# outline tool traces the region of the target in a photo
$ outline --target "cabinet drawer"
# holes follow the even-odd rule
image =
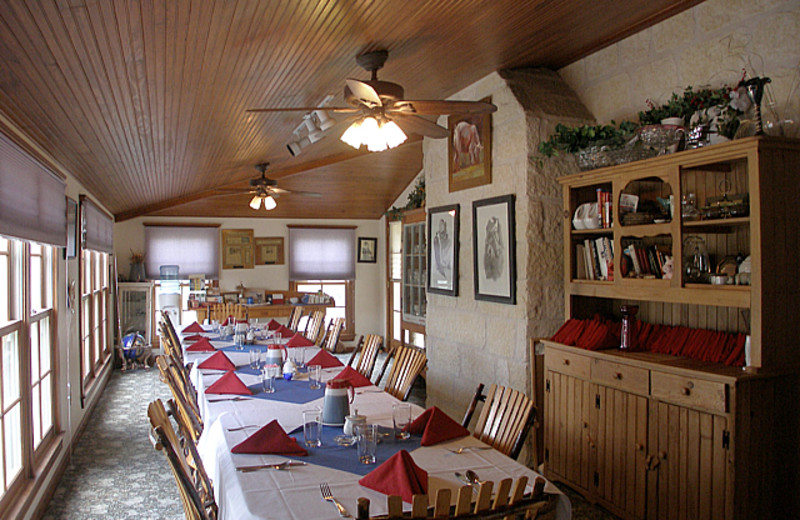
[[[649,370],[643,368],[611,362],[605,360],[595,359],[592,364],[591,373],[591,377],[592,381],[602,385],[618,388],[627,391],[644,395],[649,394]]]
[[[558,350],[547,349],[545,353],[545,360],[548,370],[583,378],[588,379],[590,375],[590,365],[591,359],[587,357],[577,354],[569,353]]]
[[[701,408],[711,411],[722,413],[728,413],[728,391],[727,384],[677,375],[661,373],[653,371],[651,375],[652,388],[651,392],[653,397],[683,405]]]

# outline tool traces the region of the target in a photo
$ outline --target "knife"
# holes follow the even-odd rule
[[[267,464],[248,466],[236,467],[237,471],[244,472],[250,472],[259,470],[264,469],[281,469],[293,466],[304,466],[308,463],[301,461],[296,461],[290,460],[281,463]]]

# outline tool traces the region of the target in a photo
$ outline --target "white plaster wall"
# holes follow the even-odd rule
[[[674,92],[682,92],[686,86],[736,86],[745,68],[750,76],[769,76],[772,80],[764,100],[765,117],[770,117],[769,104],[773,100],[779,113],[800,116],[800,2],[793,0],[707,0],[699,5],[593,54],[560,70],[561,75],[600,122],[625,119],[636,121],[638,112],[647,108],[645,102],[649,98],[658,103],[665,101]]]
[[[384,226],[381,220],[296,220],[253,218],[190,218],[168,217],[142,217],[114,224],[114,244],[120,273],[128,275],[130,250],[144,251],[144,222],[197,223],[210,223],[219,224],[221,229],[253,229],[256,237],[281,236],[285,238],[285,243],[288,248],[288,224],[317,225],[356,225],[356,237],[378,237],[378,255],[376,263],[356,263],[356,274],[355,321],[357,335],[369,333],[384,334],[385,330],[385,247]],[[221,270],[220,287],[222,291],[233,291],[240,282],[249,288],[288,289],[288,262],[283,265],[257,266],[252,269]]]

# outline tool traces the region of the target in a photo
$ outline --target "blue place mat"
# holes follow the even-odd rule
[[[217,349],[220,350],[234,352],[249,352],[250,349],[257,349],[261,352],[266,352],[268,348],[268,345],[264,345],[254,344],[246,345],[242,348],[238,348],[233,344]]]
[[[346,447],[335,444],[334,437],[343,434],[342,427],[328,426],[322,426],[322,446],[315,448],[305,447],[302,427],[290,432],[289,436],[295,438],[299,444],[307,449],[309,455],[301,459],[309,463],[349,472],[363,476],[368,474],[395,454],[403,449],[410,452],[420,447],[421,443],[421,436],[415,435],[406,440],[395,441],[392,428],[379,427],[379,432],[390,432],[389,437],[385,438],[376,446],[376,464],[361,464],[358,460],[356,444]]]
[[[247,387],[253,392],[253,398],[286,402],[297,404],[304,404],[322,398],[324,394],[324,388],[321,387],[315,390],[309,389],[309,381],[286,381],[282,378],[274,378],[275,392],[270,394],[264,393],[260,382]],[[237,372],[246,373],[252,373],[250,367],[243,369],[237,369]]]

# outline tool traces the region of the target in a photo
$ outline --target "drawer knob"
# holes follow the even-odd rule
[[[618,372],[616,372],[613,377],[613,378],[617,380],[621,380],[623,376],[622,377],[622,373]]]
[[[644,445],[641,443],[635,443],[635,449],[638,451],[643,451],[644,449]]]
[[[688,396],[691,394],[691,390],[689,387],[686,387],[682,388],[681,392],[683,395]]]
[[[570,365],[570,361],[569,359],[565,359],[564,358],[563,363],[565,366],[569,366]]]

